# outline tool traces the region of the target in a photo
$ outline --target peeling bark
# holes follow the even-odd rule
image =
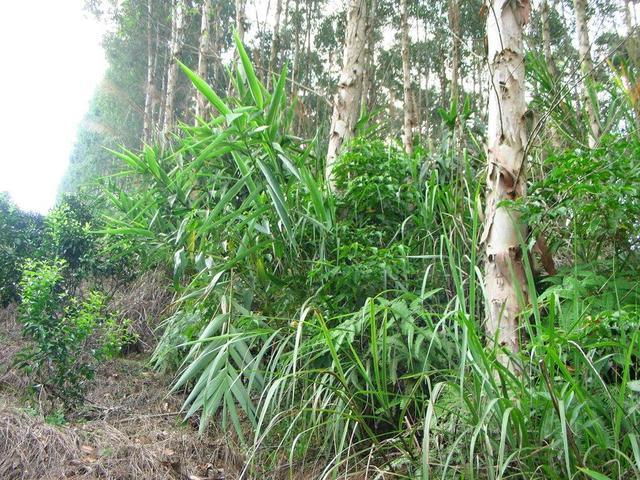
[[[335,162],[342,144],[353,136],[360,112],[360,103],[362,91],[362,84],[366,38],[367,0],[350,0],[347,19],[342,70],[338,84],[338,90],[334,100],[334,106],[331,125],[329,144],[326,162],[325,176],[330,187],[333,188],[332,173]]]
[[[547,0],[543,0],[540,13],[541,15],[541,25],[543,44],[543,50],[546,62],[550,73],[554,79],[557,79],[558,74],[551,48],[551,37],[549,21],[549,6]]]
[[[488,58],[490,78],[487,143],[488,149],[488,171],[484,230],[481,239],[486,251],[485,272],[485,284],[487,299],[487,315],[485,330],[491,346],[503,347],[508,352],[517,352],[519,348],[518,333],[522,303],[528,300],[521,242],[526,238],[526,230],[519,220],[519,214],[498,204],[505,200],[514,200],[526,194],[524,151],[527,139],[525,125],[525,74],[522,30],[530,15],[530,0],[490,0],[487,20]],[[498,353],[498,360],[513,370],[515,366],[511,364],[506,353]]]
[[[601,132],[597,110],[597,102],[594,106],[590,93],[592,89],[593,77],[592,78],[593,65],[588,28],[588,22],[586,8],[586,0],[574,0],[574,8],[576,19],[576,31],[578,42],[578,48],[581,64],[580,64],[582,76],[581,86],[582,90],[583,106],[587,113],[589,128],[589,146],[592,148],[596,146],[600,138]]]
[[[405,150],[408,155],[412,155],[413,151],[413,130],[415,123],[413,102],[411,88],[411,68],[409,54],[409,28],[408,17],[407,0],[402,0],[401,5],[402,32],[401,41],[403,73],[404,113],[404,129],[403,142]]]
[[[155,70],[154,66],[155,54],[153,47],[153,43],[152,4],[153,0],[148,0],[147,5],[147,77],[145,97],[145,104],[143,122],[143,141],[147,143],[151,143],[152,137],[153,109],[153,92],[155,80]]]
[[[206,81],[207,81],[207,72],[208,68],[207,55],[210,45],[210,30],[211,4],[211,0],[204,0],[202,5],[201,16],[201,29],[199,42],[198,61],[198,67],[197,72],[199,77]],[[196,89],[196,104],[195,117],[201,117],[207,114],[207,101],[203,94]]]
[[[184,42],[184,21],[185,9],[184,0],[175,0],[172,11],[172,24],[171,37],[169,49],[170,56],[169,61],[169,67],[167,72],[166,91],[166,96],[164,112],[164,121],[163,132],[166,137],[173,129],[174,125],[174,104],[178,70],[177,58]]]

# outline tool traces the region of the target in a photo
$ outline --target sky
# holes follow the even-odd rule
[[[0,8],[0,192],[7,191],[15,203],[22,209],[46,213],[54,204],[59,183],[66,170],[71,151],[75,142],[78,126],[87,110],[93,93],[103,76],[106,65],[101,43],[104,28],[89,14],[83,11],[83,0],[22,0],[18,1],[3,1]]]

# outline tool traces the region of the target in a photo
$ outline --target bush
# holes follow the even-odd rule
[[[417,164],[395,145],[388,145],[380,140],[365,138],[357,138],[349,145],[349,149],[341,155],[335,169],[334,174],[337,197],[337,210],[341,213],[343,220],[347,219],[357,226],[372,225],[383,227],[391,233],[395,233],[400,225],[411,213],[421,198],[417,180]]]
[[[412,216],[420,202],[422,196],[415,162],[396,146],[371,138],[356,138],[340,157],[335,167],[336,201],[337,219],[332,234],[330,256],[313,264],[308,276],[312,289],[320,292],[320,300],[327,314],[332,315],[359,309],[366,300],[388,290],[407,290],[418,270],[417,262],[411,263],[408,259],[413,247],[404,237],[413,227]]]
[[[21,351],[18,357],[19,366],[26,372],[40,389],[44,389],[55,398],[61,400],[67,410],[75,407],[82,398],[88,381],[93,378],[95,362],[118,354],[122,345],[132,340],[128,330],[128,321],[118,322],[114,315],[106,313],[106,298],[101,292],[92,292],[82,301],[69,296],[64,287],[64,271],[67,265],[65,260],[57,259],[53,261],[40,261],[28,260],[25,264],[20,285],[22,301],[19,310],[19,318],[24,336],[33,343]]]
[[[528,198],[524,203],[523,209],[527,223],[553,234],[549,240],[567,257],[577,256],[579,261],[586,262],[617,257],[624,263],[635,258],[630,253],[636,250],[640,241],[638,230],[640,214],[640,165],[637,160],[640,155],[640,143],[634,139],[611,136],[602,139],[599,147],[593,150],[570,150],[547,158],[545,165],[548,169],[543,179],[533,184]]]
[[[12,203],[7,194],[0,194],[0,306],[5,306],[9,303],[18,300],[18,283],[20,278],[21,266],[26,258],[39,256],[42,247],[44,226],[43,217],[37,214],[23,212]]]
[[[62,199],[46,218],[47,234],[52,257],[58,257],[64,259],[69,267],[74,270],[83,266],[92,250],[93,242],[90,233],[93,216],[87,204],[77,195],[65,195]]]

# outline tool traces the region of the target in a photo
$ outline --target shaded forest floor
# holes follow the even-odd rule
[[[0,312],[0,436],[0,478],[7,480],[18,479],[84,479],[97,478],[120,479],[175,479],[206,480],[238,478],[244,459],[231,439],[218,432],[199,437],[196,425],[183,423],[179,410],[183,399],[176,395],[167,396],[170,379],[146,368],[146,355],[138,354],[113,360],[100,366],[81,410],[69,418],[53,415],[45,417],[37,413],[47,403],[47,399],[28,394],[28,380],[12,366],[14,357],[24,344],[15,317],[15,308],[10,307]]]

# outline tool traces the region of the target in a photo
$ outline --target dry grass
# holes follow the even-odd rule
[[[3,345],[0,349],[0,389],[4,388],[15,391],[20,391],[27,387],[28,383],[26,378],[17,370],[13,366],[13,359],[20,349],[24,346],[24,342],[20,333],[20,328],[17,322],[17,309],[16,305],[12,304],[4,308],[0,308],[0,345]]]
[[[184,398],[179,395],[167,395],[171,378],[149,369],[144,354],[131,355],[101,364],[82,408],[73,414],[68,414],[64,425],[54,425],[35,411],[46,411],[33,403],[42,399],[26,401],[29,381],[20,371],[11,367],[15,355],[25,344],[16,321],[16,309],[12,306],[0,311],[0,452],[0,480],[34,479],[141,479],[230,480],[240,478],[247,458],[233,435],[210,428],[205,436],[197,434],[197,416],[184,425],[180,411]],[[147,277],[129,289],[129,294],[123,291],[114,297],[116,304],[127,312],[127,316],[138,323],[135,329],[152,327],[169,300],[154,277]],[[280,468],[261,468],[255,464],[242,478],[262,480],[292,478],[288,458],[282,458]],[[303,473],[302,468],[293,467],[294,479],[318,478],[315,474]]]
[[[73,426],[49,426],[42,417],[29,415],[15,407],[4,404],[0,409],[0,478],[9,480],[26,479],[96,478],[115,479],[206,479],[237,478],[237,470],[221,462],[226,446],[209,444],[200,438],[189,428],[167,428],[166,419],[141,417],[126,428],[118,428],[114,423],[101,420]]]
[[[111,300],[109,307],[123,318],[127,318],[132,321],[132,329],[139,337],[143,351],[149,351],[155,346],[156,334],[155,330],[171,303],[172,297],[166,288],[167,280],[161,269],[147,272],[130,284],[117,288]]]
[[[230,439],[212,434],[200,437],[193,425],[181,423],[182,416],[178,412],[183,399],[178,396],[167,396],[169,379],[146,368],[145,357],[121,358],[101,365],[96,374],[96,381],[88,393],[83,409],[67,417],[68,423],[62,426],[50,425],[43,416],[34,413],[35,409],[24,407],[25,387],[29,384],[19,371],[9,368],[15,354],[24,344],[15,321],[15,309],[0,312],[0,337],[4,346],[0,351],[0,479],[7,479],[153,479],[238,479],[244,460]]]

